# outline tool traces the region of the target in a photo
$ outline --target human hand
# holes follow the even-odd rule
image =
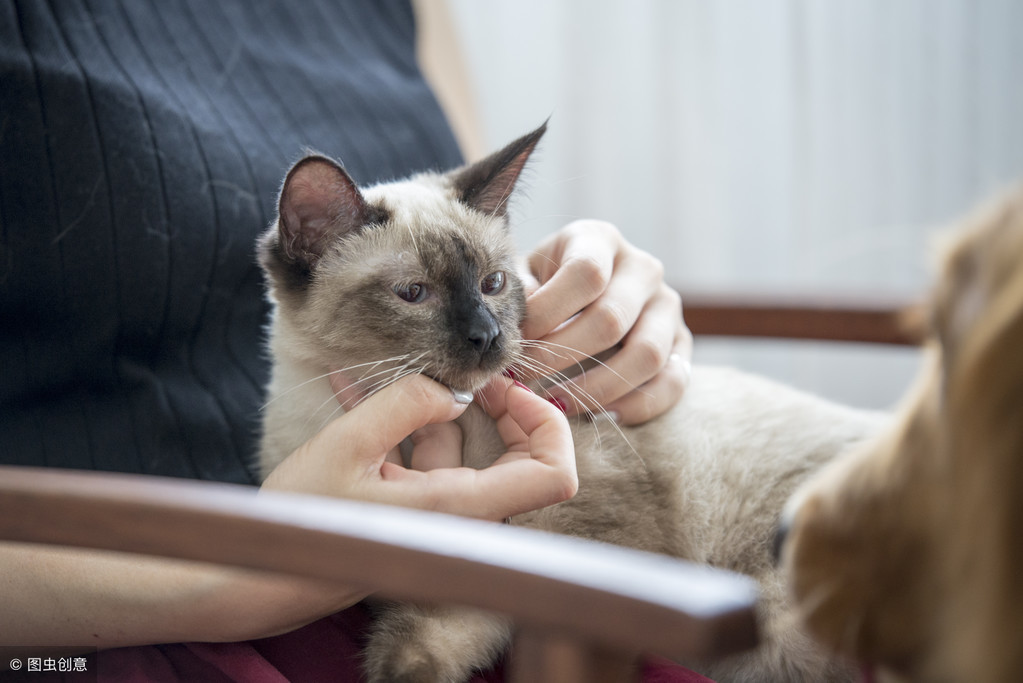
[[[556,503],[573,496],[577,487],[573,443],[567,421],[554,406],[505,378],[494,379],[481,393],[481,403],[495,421],[508,450],[492,465],[482,471],[460,466],[460,449],[451,453],[450,430],[429,428],[454,420],[468,405],[457,402],[450,389],[421,375],[402,379],[371,395],[330,424],[281,463],[265,480],[263,488],[366,500],[496,520]],[[425,471],[405,468],[394,456],[397,445],[411,433],[414,444],[412,463],[429,463]]]
[[[567,414],[606,410],[622,425],[640,424],[668,410],[680,398],[689,380],[693,336],[683,322],[680,296],[663,282],[663,266],[656,258],[630,245],[613,225],[601,221],[583,220],[573,222],[545,241],[529,256],[527,264],[535,283],[527,283],[527,311],[523,331],[531,366],[562,372],[566,377],[548,390],[551,401],[565,406]],[[611,354],[594,367],[572,376],[580,361],[607,352]]]

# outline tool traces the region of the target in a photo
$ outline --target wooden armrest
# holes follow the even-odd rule
[[[249,487],[131,475],[0,466],[0,539],[131,552],[227,564],[363,586],[393,598],[468,604],[512,615],[516,622],[620,652],[652,652],[675,658],[714,658],[755,645],[755,584],[747,578],[661,556],[521,528],[373,504],[257,491]]]
[[[860,342],[903,345],[919,345],[923,338],[918,324],[920,304],[918,300],[910,297],[866,295],[833,295],[821,294],[799,295],[771,293],[759,294],[740,293],[730,294],[714,294],[683,291],[684,319],[694,335],[762,337],[814,340]]]

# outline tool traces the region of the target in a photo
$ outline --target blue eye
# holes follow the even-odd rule
[[[486,295],[493,295],[498,293],[503,289],[505,282],[505,275],[502,271],[497,271],[485,277],[481,282],[481,292]]]
[[[421,283],[412,283],[403,285],[397,285],[392,289],[400,298],[409,303],[420,303],[427,297],[427,289],[425,285]]]

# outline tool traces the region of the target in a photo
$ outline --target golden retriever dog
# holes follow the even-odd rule
[[[833,652],[862,664],[869,680],[995,683],[1023,682],[1023,192],[1023,187],[977,213],[945,248],[941,272],[927,311],[928,341],[922,376],[883,437],[833,463],[799,490],[786,509],[781,554],[798,614],[812,635]]]

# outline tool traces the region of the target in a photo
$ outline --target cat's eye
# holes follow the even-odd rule
[[[422,301],[426,298],[427,292],[426,286],[421,283],[411,283],[409,284],[396,285],[393,290],[400,298],[409,303],[418,303]]]
[[[481,282],[481,292],[486,295],[493,295],[498,293],[503,289],[505,282],[505,274],[499,270],[485,277]]]

